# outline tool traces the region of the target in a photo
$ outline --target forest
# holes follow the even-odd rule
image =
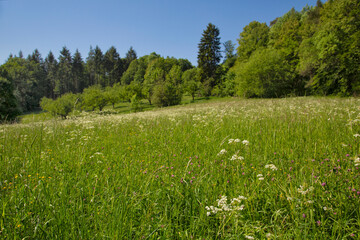
[[[16,55],[11,54],[5,63],[0,66],[0,121],[13,121],[20,114],[33,111],[40,107],[56,116],[66,117],[74,108],[91,111],[97,109],[101,110],[108,104],[114,105],[120,101],[129,102],[136,105],[140,100],[146,100],[151,104],[161,107],[180,104],[183,94],[191,95],[193,99],[198,96],[206,97],[213,96],[235,96],[249,98],[269,98],[316,95],[356,96],[360,93],[360,0],[330,0],[324,3],[318,0],[316,6],[306,6],[300,11],[292,9],[282,16],[275,19],[269,24],[252,21],[240,33],[236,44],[231,41],[221,42],[220,30],[210,22],[203,32],[198,47],[198,65],[194,66],[186,59],[177,59],[173,57],[164,57],[154,52],[139,58],[131,46],[125,57],[121,57],[115,47],[111,47],[104,53],[98,46],[91,48],[86,59],[77,51],[72,54],[67,47],[63,46],[57,59],[51,50],[44,59],[36,48],[26,59],[21,51]]]

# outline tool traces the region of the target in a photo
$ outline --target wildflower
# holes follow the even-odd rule
[[[244,160],[244,157],[240,156],[237,156],[235,153],[231,158],[230,160],[232,161],[236,160],[240,160],[240,161]]]
[[[316,222],[319,227],[321,225],[321,221],[319,220]]]
[[[254,237],[246,235],[245,234],[245,238],[248,239],[254,239]]]
[[[224,212],[224,213],[228,212],[241,211],[243,210],[245,206],[243,205],[239,205],[242,201],[246,199],[246,197],[242,196],[237,197],[239,198],[234,198],[232,199],[230,204],[228,204],[227,196],[221,196],[221,198],[217,200],[217,207],[211,206],[206,206],[205,208],[207,211],[207,216],[210,216],[211,214],[215,214],[219,212]]]
[[[258,179],[259,180],[261,181],[264,180],[264,178],[262,174],[259,174],[257,175]]]
[[[268,164],[264,166],[266,167],[264,168],[269,168],[273,171],[275,171],[279,169],[273,164]]]
[[[306,214],[302,214],[302,217],[305,218],[306,218]]]
[[[229,139],[228,142],[228,144],[232,144],[234,141],[234,139]]]
[[[228,152],[224,149],[223,149],[216,155],[220,156],[218,155],[222,155]]]
[[[326,184],[326,182],[321,183],[322,186],[325,186]]]
[[[356,158],[354,161],[355,165],[356,166],[360,166],[360,158]]]
[[[247,146],[249,145],[249,141],[247,140],[243,140],[242,143],[243,144]]]
[[[353,136],[357,138],[358,137],[360,137],[360,134],[354,134]]]
[[[304,188],[301,184],[299,189],[298,187],[298,192],[304,195],[306,195],[308,192],[313,191],[314,188],[312,186],[310,187],[308,188],[310,189],[304,190]]]

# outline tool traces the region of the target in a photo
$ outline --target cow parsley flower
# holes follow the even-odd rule
[[[245,234],[245,238],[248,239],[254,239],[254,237],[246,235]]]
[[[217,199],[217,207],[211,206],[206,206],[205,208],[207,211],[207,216],[209,216],[212,214],[216,214],[219,212],[228,213],[232,212],[241,211],[243,210],[245,206],[244,205],[240,205],[242,201],[246,199],[246,197],[240,196],[237,198],[235,198],[231,199],[231,203],[229,205],[228,202],[227,196],[223,196],[219,199]]]
[[[360,166],[360,158],[356,158],[354,161],[355,165],[356,166]]]
[[[298,188],[298,192],[302,194],[303,195],[305,195],[309,192],[313,191],[314,188],[312,186],[305,190],[304,187],[305,186],[300,185],[300,188]]]
[[[223,149],[216,155],[220,156],[218,155],[222,155],[228,152],[225,150],[227,149]]]
[[[273,164],[268,164],[264,166],[266,167],[264,168],[269,168],[273,171],[275,171],[279,169]]]
[[[240,156],[237,156],[235,153],[231,158],[230,160],[232,161],[237,160],[244,160],[244,157]]]

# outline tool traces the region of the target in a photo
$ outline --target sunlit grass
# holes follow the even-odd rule
[[[25,124],[0,126],[0,238],[19,239],[105,239],[252,239],[340,239],[344,238],[355,239],[359,237],[360,211],[359,153],[360,112],[358,99],[318,98],[292,98],[288,99],[251,100],[231,99],[201,103],[130,114],[112,114],[82,113],[67,120],[54,119]]]

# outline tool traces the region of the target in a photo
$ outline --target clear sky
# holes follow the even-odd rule
[[[176,0],[22,0],[0,0],[0,64],[4,63],[11,52],[16,56],[21,49],[25,57],[37,48],[45,59],[50,50],[57,56],[64,45],[69,48],[72,54],[78,49],[85,60],[91,44],[94,48],[97,44],[104,53],[112,46],[116,48],[123,58],[132,45],[139,57],[155,52],[165,57],[187,58],[196,66],[198,45],[203,31],[210,22],[219,28],[222,42],[230,40],[236,43],[240,33],[247,24],[254,20],[269,23],[277,17],[281,16],[293,8],[299,11],[307,4],[314,7],[316,0]]]

